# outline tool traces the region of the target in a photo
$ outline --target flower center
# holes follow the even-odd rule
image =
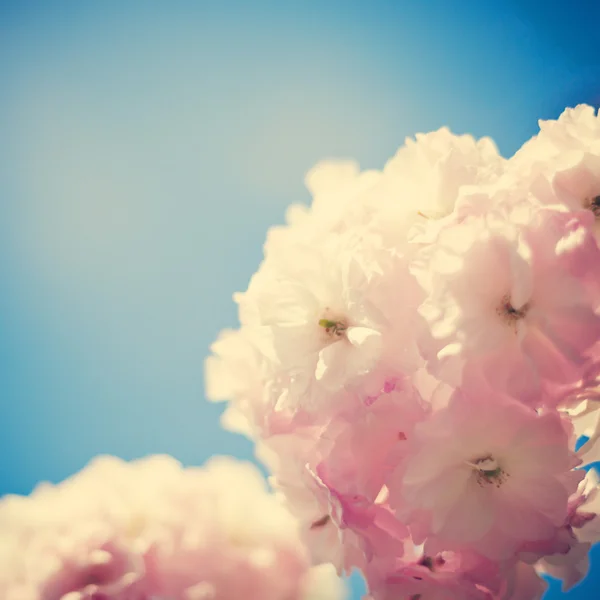
[[[342,337],[345,333],[347,329],[347,325],[344,321],[340,320],[335,320],[324,318],[319,320],[318,324],[325,330],[326,334],[333,338],[336,337]]]
[[[417,563],[418,565],[423,566],[433,572],[437,568],[441,567],[446,563],[443,557],[439,555],[435,557],[429,556],[424,554]]]
[[[485,485],[494,485],[499,488],[509,475],[503,470],[494,457],[490,454],[485,455],[467,463],[468,465],[472,467],[476,475],[476,479],[479,486],[482,487]]]
[[[600,219],[600,195],[599,195],[585,202],[585,208],[589,209],[595,216],[598,219]]]
[[[516,308],[512,305],[510,296],[507,294],[502,299],[497,309],[497,314],[510,325],[515,326],[517,322],[525,317],[529,309],[529,304],[527,303],[520,308]]]

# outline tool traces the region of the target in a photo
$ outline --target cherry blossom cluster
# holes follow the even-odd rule
[[[5,600],[269,600],[342,600],[345,591],[332,565],[311,566],[310,556],[300,537],[297,521],[273,495],[267,492],[263,477],[253,465],[222,457],[213,458],[202,468],[183,468],[172,457],[154,456],[129,463],[110,457],[98,457],[80,473],[58,485],[40,484],[29,497],[5,496],[0,503],[0,599]]]
[[[267,234],[263,261],[244,293],[235,294],[241,327],[221,332],[206,363],[207,396],[213,401],[227,401],[223,426],[252,438],[280,499],[299,520],[314,564],[333,563],[340,574],[358,569],[366,576],[369,600],[533,600],[541,597],[547,584],[541,575],[559,577],[567,589],[587,574],[589,547],[600,538],[600,502],[598,478],[587,466],[600,458],[600,118],[590,105],[566,109],[557,121],[540,121],[540,131],[510,159],[501,158],[492,140],[454,135],[446,128],[408,140],[381,170],[360,171],[355,162],[323,162],[310,171],[305,181],[313,198],[311,206],[291,206],[284,226],[274,227]]]

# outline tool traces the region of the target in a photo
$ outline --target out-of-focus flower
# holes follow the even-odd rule
[[[184,469],[173,459],[162,455],[128,463],[109,457],[97,458],[82,472],[56,486],[46,484],[39,487],[28,497],[7,496],[0,504],[0,596],[5,600],[152,600],[158,598],[172,600],[237,600],[241,598],[268,600],[339,600],[344,593],[331,564],[310,569],[308,554],[299,537],[297,522],[266,489],[258,470],[252,465],[224,458],[213,458],[205,467]]]

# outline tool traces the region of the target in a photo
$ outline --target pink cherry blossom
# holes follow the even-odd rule
[[[465,369],[479,369],[493,386],[529,401],[540,398],[540,388],[545,381],[564,383],[578,381],[585,361],[585,353],[600,337],[600,317],[596,314],[597,294],[586,282],[587,271],[595,272],[600,255],[594,250],[594,261],[589,255],[585,225],[567,213],[531,208],[527,227],[507,221],[500,214],[472,218],[441,231],[436,246],[417,268],[423,273],[421,279],[431,292],[420,310],[431,327],[421,344],[433,373],[457,386]],[[565,242],[572,228],[582,234]]]
[[[495,143],[489,137],[476,140],[470,135],[453,135],[448,128],[444,127],[436,131],[426,134],[416,134],[415,139],[407,138],[404,144],[386,164],[383,172],[385,177],[397,192],[397,204],[404,204],[408,212],[425,219],[439,219],[452,213],[461,186],[479,185],[492,181],[502,172],[505,161],[498,153]]]
[[[380,557],[368,566],[366,573],[372,600],[394,600],[398,598],[432,598],[436,600],[492,600],[503,596],[507,588],[504,574],[497,564],[473,553],[444,552],[434,555],[424,554],[422,550],[407,540],[403,558]]]
[[[600,117],[595,109],[589,106],[582,105],[567,110],[556,120],[540,121],[540,133],[524,145],[511,160],[509,169],[515,171],[515,177],[520,177],[534,189],[545,189],[539,197],[553,203],[562,203],[573,211],[588,210],[595,219],[594,229],[597,239],[600,232]]]
[[[368,285],[369,273],[359,261],[353,259],[350,247],[345,257],[338,255],[337,247],[326,260],[314,252],[284,276],[266,271],[255,277],[247,293],[239,301],[243,303],[253,302],[257,306],[258,318],[256,324],[266,333],[262,347],[282,371],[293,375],[293,393],[300,394],[311,388],[316,398],[321,390],[336,391],[344,383],[367,372],[377,361],[381,347],[381,331],[383,324],[376,308],[370,304],[368,296],[362,290]]]
[[[548,553],[540,559],[536,566],[538,571],[552,576],[563,581],[563,590],[567,591],[585,577],[589,568],[589,551],[592,545],[600,540],[600,523],[598,514],[600,510],[599,478],[595,471],[590,470],[580,484],[576,493],[570,498],[567,518],[562,537],[568,539],[569,546],[568,551]]]
[[[578,462],[572,450],[568,427],[556,412],[537,413],[484,387],[457,391],[447,406],[416,426],[407,460],[399,469],[394,482],[390,484],[391,502],[415,532],[427,532],[426,548],[468,548],[492,559],[508,559],[523,542],[548,539],[565,522],[569,495],[574,492],[583,473],[571,470]]]

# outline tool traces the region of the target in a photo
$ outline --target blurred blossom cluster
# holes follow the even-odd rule
[[[4,600],[224,600],[343,600],[344,589],[331,564],[311,567],[309,554],[299,538],[298,523],[267,489],[261,474],[253,465],[222,457],[213,458],[202,468],[182,468],[178,462],[167,456],[155,456],[129,463],[110,457],[98,457],[82,472],[56,486],[41,484],[30,497],[6,496],[0,505],[0,596]]]
[[[299,521],[314,564],[333,563],[340,574],[357,568],[365,575],[370,600],[532,600],[541,597],[546,587],[542,574],[559,577],[567,589],[587,574],[589,548],[600,536],[598,477],[585,467],[600,458],[600,117],[592,107],[583,105],[565,111],[557,121],[540,121],[540,132],[508,160],[501,157],[491,139],[454,135],[446,128],[408,140],[381,170],[361,171],[354,162],[323,162],[310,171],[305,181],[313,199],[311,207],[291,206],[285,226],[271,228],[266,238],[264,260],[245,292],[236,294],[241,328],[221,332],[206,363],[207,396],[213,401],[228,401],[223,426],[252,438],[280,499]],[[582,435],[589,438],[577,452],[575,443]]]

